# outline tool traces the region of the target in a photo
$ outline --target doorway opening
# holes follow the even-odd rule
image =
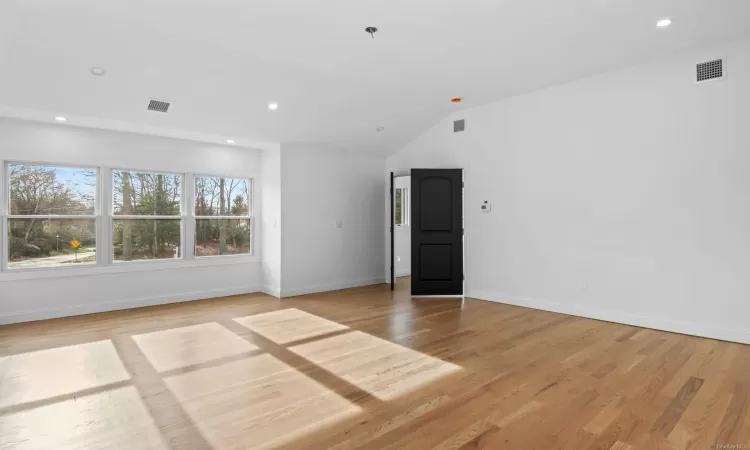
[[[411,190],[410,186],[411,180],[411,175],[394,176],[394,193],[393,197],[394,215],[393,225],[394,233],[394,275],[396,284],[400,279],[403,280],[411,276],[411,231],[410,224],[411,212],[410,208],[411,202]]]
[[[412,296],[464,296],[464,246],[463,169],[412,169],[408,171],[390,175],[390,221],[388,243],[391,289],[395,289],[396,285],[409,288]]]

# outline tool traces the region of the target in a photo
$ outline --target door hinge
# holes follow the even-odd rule
[[[465,184],[462,180],[462,188],[465,187]]]
[[[462,274],[462,280],[465,280],[465,277],[463,273]]]

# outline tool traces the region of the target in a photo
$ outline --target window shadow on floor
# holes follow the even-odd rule
[[[84,446],[90,441],[120,441],[143,448],[223,448],[294,445],[333,427],[338,429],[353,424],[372,411],[381,410],[430,387],[433,383],[462,371],[459,366],[325,318],[294,308],[235,317],[222,317],[217,320],[166,328],[150,323],[141,334],[113,334],[110,340],[85,342],[101,333],[86,333],[68,342],[76,344],[5,355],[0,370],[3,392],[13,392],[0,407],[0,445],[26,439],[19,448],[35,448],[46,445],[44,439]],[[51,422],[43,419],[51,414],[69,416],[69,422],[60,421],[50,430]],[[99,428],[85,424],[119,422],[119,427]]]

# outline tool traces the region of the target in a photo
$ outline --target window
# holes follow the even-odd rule
[[[8,269],[45,268],[92,264],[97,262],[96,246],[97,226],[97,187],[98,173],[96,169],[15,163],[8,163],[7,168],[7,212],[5,227],[7,231],[7,243],[5,257]]]
[[[142,270],[126,263],[137,261],[175,261],[167,264],[213,265],[222,264],[221,257],[251,257],[254,252],[253,182],[251,178],[239,178],[105,168],[71,167],[66,165],[0,161],[0,272],[17,271],[11,278],[25,279],[23,272],[27,270],[118,265],[121,271]]]
[[[181,210],[182,188],[182,175],[125,171],[115,170],[113,174],[113,205],[112,248],[114,261],[158,260],[165,259],[178,259],[182,257],[181,250],[182,223]]]
[[[409,205],[408,188],[397,188],[395,191],[395,198],[394,202],[395,210],[395,224],[398,226],[408,226],[409,222]]]
[[[252,229],[252,184],[250,180],[205,176],[195,176],[195,257],[202,257],[229,255],[251,255],[253,238]]]

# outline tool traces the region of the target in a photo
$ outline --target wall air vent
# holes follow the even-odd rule
[[[725,59],[718,59],[696,64],[696,83],[700,83],[708,81],[723,79],[726,75]]]
[[[171,103],[163,101],[155,100],[150,100],[148,106],[146,110],[167,113]]]
[[[454,123],[454,132],[461,132],[465,130],[465,119],[461,119],[459,120],[455,120]]]

